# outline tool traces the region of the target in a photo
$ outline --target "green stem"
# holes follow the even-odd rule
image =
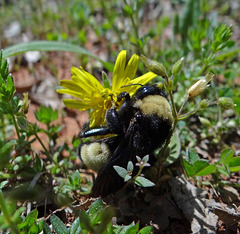
[[[15,129],[16,129],[16,133],[18,138],[18,141],[21,143],[22,140],[21,139],[19,129],[15,118],[14,114],[11,114],[11,115]]]
[[[158,158],[157,173],[157,181],[159,181],[161,173],[162,167],[163,162],[166,160],[166,154],[165,156],[169,143],[170,145],[171,138],[174,132],[178,122],[178,120],[175,120],[173,126],[165,143],[159,154],[161,158]]]
[[[55,162],[52,156],[46,148],[42,141],[41,140],[38,136],[36,132],[35,131],[34,129],[33,132],[33,133],[43,148],[47,157],[48,157],[48,159],[56,165],[59,166],[58,162]]]
[[[183,115],[179,116],[178,121],[183,120],[189,117],[193,114],[197,112],[200,108],[198,108],[194,109],[194,110],[187,113]]]
[[[173,116],[176,121],[177,117],[177,114],[176,105],[175,105],[172,91],[170,91],[169,94],[172,107],[173,115]]]
[[[102,9],[103,7],[104,15],[105,13],[107,18],[110,22],[112,18],[112,16],[108,8],[106,7],[105,0],[102,0],[101,3]],[[124,44],[122,38],[121,34],[122,36],[122,34],[119,29],[118,29],[114,23],[113,22],[112,27],[113,29],[117,35],[119,40],[119,44],[122,45]]]
[[[0,192],[0,207],[4,217],[7,223],[10,224],[10,229],[11,229],[13,233],[19,234],[20,232],[18,228],[15,223],[12,222],[10,214],[8,212],[6,204],[5,204],[3,195],[1,189]]]
[[[133,11],[131,15],[130,14],[130,19],[132,23],[133,28],[135,36],[137,41],[138,51],[139,54],[143,54],[143,50],[141,45],[140,45],[138,41],[139,39],[138,28],[136,24],[133,16]],[[124,1],[127,6],[127,1],[125,0]]]
[[[202,68],[197,74],[196,77],[197,75],[197,77],[202,75],[208,68],[211,60],[213,59],[214,55],[214,54],[212,51],[211,53],[208,57],[207,60]]]
[[[180,109],[177,114],[178,117],[181,115],[182,111],[186,104],[188,100],[189,97],[188,94],[184,101]]]
[[[170,85],[173,79],[173,75],[170,79],[167,75],[166,78],[167,86],[169,87],[168,90],[168,91],[170,98],[172,109],[172,111],[174,119],[177,119],[177,112],[176,107],[173,96],[172,89],[173,88],[172,85]]]
[[[6,137],[5,126],[4,117],[5,116],[1,115],[1,124],[2,128],[3,140],[6,141],[7,141]]]
[[[133,182],[141,173],[144,167],[142,166],[141,165],[138,172],[132,179]]]

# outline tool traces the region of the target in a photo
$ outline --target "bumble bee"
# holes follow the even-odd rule
[[[104,197],[119,190],[124,184],[123,178],[120,177],[112,166],[117,165],[126,168],[128,161],[132,161],[135,165],[136,161],[136,155],[142,157],[149,153],[151,162],[154,162],[154,157],[153,152],[158,148],[160,148],[168,136],[172,125],[173,119],[170,105],[167,99],[167,94],[161,89],[154,85],[149,86],[144,86],[140,87],[131,99],[128,93],[124,92],[119,95],[119,99],[124,99],[123,103],[119,109],[113,108],[109,109],[106,114],[106,126],[91,129],[87,128],[83,129],[80,133],[79,136],[83,138],[91,136],[114,134],[114,137],[106,137],[102,139],[81,144],[79,147],[79,154],[86,166],[98,172],[98,175],[92,189],[92,195],[95,197],[100,196]]]

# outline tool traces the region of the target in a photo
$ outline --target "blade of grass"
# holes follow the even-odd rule
[[[80,46],[71,44],[70,43],[54,41],[46,41],[42,40],[44,41],[34,41],[17,44],[9,47],[3,50],[3,58],[5,58],[24,53],[30,51],[65,51],[77,53],[89,56],[96,59],[102,63],[109,71],[113,71],[113,64],[102,60],[97,56],[93,54],[84,48]]]

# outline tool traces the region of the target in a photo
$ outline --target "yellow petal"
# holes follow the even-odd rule
[[[89,73],[85,71],[84,70],[82,67],[79,69],[75,67],[72,67],[71,71],[73,75],[71,79],[83,88],[86,89],[87,92],[96,91],[98,92],[103,89],[103,88],[99,81],[93,76]]]
[[[133,79],[135,75],[138,68],[139,62],[139,56],[135,54],[133,54],[130,60],[129,60],[124,72],[123,78],[129,78],[131,80]]]
[[[130,97],[131,96],[142,86],[136,85],[138,84],[145,85],[157,76],[155,73],[149,72],[141,76],[130,81],[129,82],[128,84],[134,84],[131,86],[124,87],[124,91],[128,93],[129,93]]]
[[[103,88],[103,87],[99,81],[94,76],[87,72],[82,68],[81,68],[83,73],[88,76],[89,80],[92,81],[93,85],[99,90],[102,90]]]
[[[83,94],[78,92],[67,89],[58,89],[57,92],[61,94],[68,94],[72,96],[77,98],[82,99],[84,98]]]
[[[89,123],[90,128],[92,127],[101,126],[105,124],[105,120],[106,108],[105,110],[104,106],[98,106],[98,108],[96,108],[91,112],[90,117],[90,125]]]
[[[67,90],[71,90],[76,92],[79,93],[80,96],[88,95],[88,92],[85,91],[87,90],[83,88],[75,82],[74,82],[71,80],[61,80],[59,84],[61,85],[59,86],[61,86]],[[63,92],[59,90],[65,90],[63,89],[58,89],[57,92],[62,93],[60,92],[64,93],[68,93],[67,92]]]
[[[69,99],[63,99],[64,104],[68,107],[71,108],[82,110],[86,110],[92,108],[92,107],[88,101],[88,103],[80,101],[81,100]]]
[[[149,72],[145,74],[130,81],[129,83],[132,84],[140,84],[144,85],[151,81],[153,79],[157,76],[156,74],[152,72]]]
[[[119,88],[119,83],[123,77],[124,75],[124,71],[126,63],[126,58],[127,52],[126,50],[122,50],[119,54],[116,60],[113,72],[112,79],[112,89],[113,91]]]

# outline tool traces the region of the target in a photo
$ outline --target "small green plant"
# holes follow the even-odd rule
[[[183,163],[187,176],[195,178],[198,176],[204,176],[212,174],[212,182],[214,186],[221,184],[228,184],[225,182],[223,183],[223,178],[220,176],[223,175],[229,177],[231,173],[239,172],[240,170],[240,157],[238,156],[234,157],[234,151],[230,149],[226,149],[221,152],[219,160],[213,164],[211,164],[208,160],[199,158],[198,154],[191,150],[187,151],[186,158],[183,158]]]
[[[194,149],[203,139],[219,153],[228,143],[227,138],[240,127],[239,58],[240,47],[231,40],[232,28],[218,22],[224,11],[231,11],[231,20],[238,20],[236,13],[229,2],[221,4],[217,1],[170,1],[175,8],[182,7],[182,16],[173,10],[175,18],[163,15],[161,3],[142,1],[97,1],[77,0],[71,1],[61,0],[54,8],[43,0],[33,1],[22,0],[21,5],[6,1],[1,4],[0,13],[1,17],[0,28],[2,33],[13,19],[22,23],[22,32],[31,29],[36,39],[46,39],[51,41],[34,41],[11,46],[2,52],[0,58],[0,178],[0,229],[5,232],[18,233],[37,233],[42,231],[52,233],[47,222],[37,220],[38,212],[36,208],[27,214],[24,205],[12,200],[31,201],[34,208],[38,201],[34,195],[34,190],[48,200],[48,194],[42,193],[50,190],[52,200],[57,200],[58,204],[67,204],[90,191],[91,181],[82,186],[83,179],[74,163],[78,156],[76,150],[81,141],[74,136],[72,143],[73,147],[66,144],[58,145],[57,139],[62,127],[54,123],[59,114],[50,107],[41,107],[35,113],[37,120],[45,124],[44,128],[29,122],[26,116],[29,104],[27,95],[22,99],[16,92],[12,76],[8,71],[8,65],[5,58],[32,50],[45,51],[66,51],[76,53],[84,70],[89,57],[96,59],[112,73],[113,63],[104,61],[84,48],[84,44],[89,40],[94,46],[103,42],[105,52],[111,60],[117,53],[116,48],[126,48],[160,62],[154,68],[157,74],[156,80],[162,82],[169,95],[174,117],[173,129],[164,146],[155,152],[158,162],[158,176],[152,178],[157,187],[164,169],[177,160],[182,155],[187,155],[182,160],[187,176],[199,182],[202,176],[210,175],[210,183],[215,187],[227,185],[239,187],[237,183],[230,183],[226,177],[236,176],[240,169],[240,160],[231,149],[223,150],[216,162],[204,159],[192,150],[186,150],[186,148]],[[56,215],[52,215],[50,221],[57,233],[86,233],[90,232],[103,233],[151,233],[152,226],[139,230],[140,223],[132,223],[127,226],[113,225],[111,218],[114,214],[111,208],[106,206],[99,200],[86,211],[74,210],[75,220],[69,229]],[[142,170],[148,166],[148,159],[146,155],[143,159],[138,158],[138,165],[129,162],[126,168],[115,166],[115,170],[127,182],[132,182],[142,187],[155,186],[152,182],[142,176]],[[42,148],[41,152],[34,152],[31,145],[38,140]],[[1,46],[11,45],[12,40],[1,37]],[[145,65],[141,64],[136,72],[137,76],[146,72]],[[110,88],[110,82],[103,76],[104,88]],[[166,36],[164,30],[170,31],[173,24],[173,34],[170,38]],[[47,134],[48,142],[43,142],[39,133]],[[69,154],[68,158],[62,156],[63,150]],[[95,33],[94,41],[88,37]],[[201,184],[210,185],[204,179]],[[94,70],[96,66],[91,64],[90,69]],[[157,9],[159,15],[154,18]],[[213,79],[211,73],[217,74]],[[233,108],[235,113],[227,110]],[[211,89],[206,89],[210,83]],[[155,8],[153,14],[150,9]],[[13,131],[16,133],[13,140]]]
[[[133,182],[139,186],[146,187],[151,187],[155,185],[155,184],[146,178],[140,175],[144,167],[148,167],[151,165],[148,163],[149,157],[149,155],[147,155],[142,158],[142,159],[138,156],[136,156],[138,162],[135,164],[140,168],[135,176],[132,176],[134,168],[132,161],[129,161],[126,169],[117,165],[113,166],[119,176],[123,178],[125,183],[126,182],[129,181],[129,182]]]
[[[112,224],[112,218],[115,212],[113,208],[105,205],[103,203],[99,198],[91,204],[88,211],[82,210],[80,212],[79,217],[75,219],[70,228],[67,228],[63,222],[55,215],[53,214],[50,219],[53,226],[57,234],[64,233],[73,233],[75,234],[80,233],[85,234],[89,233],[104,234],[111,233],[115,234],[122,233],[129,233],[134,234],[138,233],[143,234],[152,233],[150,232],[154,229],[150,226],[148,226],[139,230],[139,223],[135,224],[134,222],[127,226],[120,226]],[[46,233],[50,233],[50,229],[45,225],[44,230]]]
[[[7,181],[3,181],[0,185],[0,209],[1,207],[0,216],[0,230],[4,231],[10,229],[12,233],[18,234],[23,233],[37,233],[41,232],[43,228],[44,220],[37,221],[38,211],[35,209],[30,212],[29,212],[27,216],[24,216],[23,213],[25,211],[25,207],[22,207],[18,208],[15,202],[11,200],[4,197],[2,192],[2,188],[8,183]]]
[[[25,200],[38,202],[42,200],[44,196],[50,196],[51,193],[57,193],[56,200],[59,203],[68,201],[69,203],[73,198],[72,194],[76,191],[89,192],[89,189],[81,189],[81,179],[78,171],[70,175],[72,168],[71,160],[75,160],[77,154],[65,144],[62,146],[57,146],[56,142],[59,132],[63,126],[57,126],[52,122],[58,118],[58,113],[50,107],[41,107],[35,113],[37,120],[42,123],[46,124],[46,129],[40,129],[37,124],[33,124],[28,121],[26,115],[30,102],[26,93],[22,101],[16,94],[16,90],[13,82],[13,78],[8,71],[8,62],[2,58],[2,51],[0,57],[0,115],[1,119],[0,150],[0,177],[2,181],[0,189],[0,211],[1,209],[0,220],[1,230],[10,230],[14,233],[37,233],[41,231],[43,227],[43,221],[37,222],[38,211],[34,209],[26,216],[24,216],[25,207],[17,207],[16,200],[27,201]],[[38,153],[32,150],[31,145],[36,139],[40,143],[47,158],[45,159],[40,158]],[[6,127],[11,124],[14,128],[16,133],[17,139],[9,140],[6,136]],[[61,183],[61,178],[54,178],[58,181],[52,187],[54,173],[64,175],[68,178],[66,183]],[[38,135],[41,131],[48,136],[49,142],[49,148],[44,144]],[[70,155],[69,159],[60,157],[61,153],[64,149],[68,149]],[[73,145],[79,144],[79,140],[73,139]],[[4,199],[6,195],[9,199]],[[15,181],[14,185],[11,181]],[[8,189],[10,187],[15,189]]]

